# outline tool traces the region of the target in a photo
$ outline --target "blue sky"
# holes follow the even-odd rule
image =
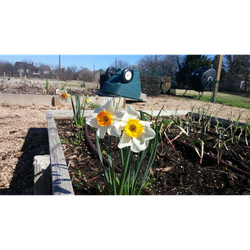
[[[131,65],[137,65],[138,60],[145,55],[88,55],[65,55],[60,55],[61,61],[61,68],[76,65],[79,70],[81,66],[85,68],[85,67],[92,71],[95,66],[95,70],[102,69],[107,69],[115,60],[117,57],[117,60],[123,60],[127,61]],[[54,66],[59,65],[59,55],[0,55],[0,61],[8,61],[14,65],[15,62],[24,60],[31,61],[35,63],[41,63]]]

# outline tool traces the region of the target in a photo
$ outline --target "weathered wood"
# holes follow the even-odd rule
[[[55,195],[74,195],[74,193],[70,177],[66,163],[66,162],[59,137],[54,119],[52,112],[49,109],[46,113],[47,124],[49,140],[50,156],[51,167],[52,187],[52,194]]]
[[[56,119],[72,119],[73,117],[73,111],[71,110],[49,110],[53,116],[55,120]],[[95,112],[92,110],[85,110],[84,115],[84,116],[88,116],[93,114]]]
[[[223,55],[219,55],[219,61],[217,69],[217,74],[216,78],[215,87],[213,94],[212,102],[216,102],[217,100],[217,95],[219,88],[219,84],[221,71],[223,58]]]
[[[58,96],[53,96],[52,101],[52,106],[62,106],[61,102]]]
[[[34,171],[34,194],[37,195],[50,195],[52,194],[51,175],[50,159],[50,155],[39,155],[34,157],[34,163],[33,161]]]
[[[176,90],[177,89],[170,89],[170,94],[177,95]]]

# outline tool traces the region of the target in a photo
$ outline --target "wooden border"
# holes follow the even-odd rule
[[[46,113],[47,124],[49,144],[50,154],[51,173],[52,183],[52,195],[74,195],[73,187],[71,181],[69,173],[61,143],[55,122],[55,119],[73,119],[73,110],[48,110]],[[89,115],[93,114],[93,110],[85,110],[85,116],[89,116]]]
[[[48,134],[50,153],[51,172],[52,182],[52,195],[74,195],[73,187],[71,181],[70,177],[66,163],[65,157],[62,148],[61,141],[60,141],[57,129],[53,115],[56,113],[51,110],[46,111],[47,126],[48,130]]]

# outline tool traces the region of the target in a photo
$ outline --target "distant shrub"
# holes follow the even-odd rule
[[[152,96],[159,95],[161,91],[161,78],[157,75],[153,75],[142,73],[140,75],[141,88],[141,92],[147,95],[148,96]]]

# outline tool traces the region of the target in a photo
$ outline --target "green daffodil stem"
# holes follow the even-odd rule
[[[117,195],[116,183],[115,172],[113,162],[112,160],[111,167],[111,171],[112,179],[112,183],[114,195]]]
[[[112,136],[110,136],[109,141],[109,155],[112,156],[111,151],[112,140]]]
[[[95,139],[96,143],[97,151],[98,149],[98,154],[102,167],[104,175],[105,184],[107,188],[108,192],[108,194],[110,194],[109,181],[108,174],[105,166],[104,165],[103,161],[102,156],[101,150],[98,138],[95,129],[94,131]]]
[[[121,169],[123,172],[124,160],[123,154],[123,150],[121,147],[120,152],[121,165]],[[121,136],[119,136],[119,142],[121,140]]]
[[[85,101],[84,106],[82,112],[81,122],[81,126],[84,127],[85,127],[84,115],[85,111],[86,102]]]
[[[122,194],[124,187],[126,177],[128,168],[129,160],[130,162],[131,148],[129,147],[128,146],[126,156],[126,160],[123,170],[122,170],[120,186],[118,195],[122,195]]]
[[[117,195],[116,185],[116,181],[115,174],[114,165],[112,159],[111,150],[112,140],[112,136],[110,136],[109,147],[109,157],[108,155],[110,165],[111,179],[111,184],[113,188],[114,195]]]
[[[123,155],[123,151],[124,150],[120,149],[120,153],[121,163],[121,169],[123,169],[124,163]]]
[[[117,194],[117,189],[116,180],[114,166],[112,158],[109,154],[105,153],[105,154],[108,158],[109,164],[110,180],[109,181],[111,189],[111,193],[110,194],[118,195]]]

